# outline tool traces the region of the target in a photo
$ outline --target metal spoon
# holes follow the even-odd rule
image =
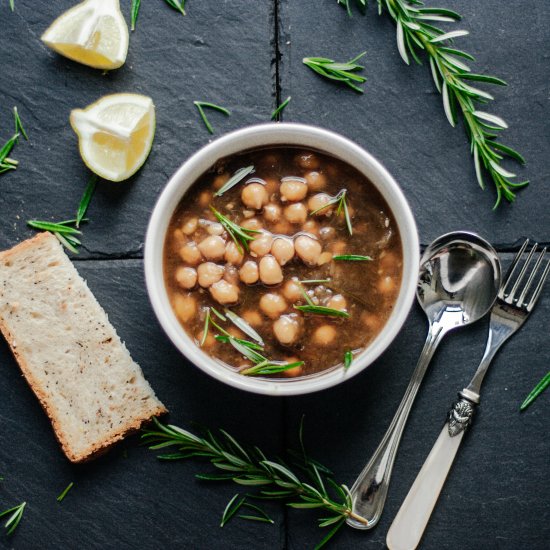
[[[347,524],[358,529],[370,529],[378,523],[385,503],[394,460],[409,413],[432,356],[443,337],[451,330],[473,323],[487,314],[496,298],[501,278],[501,268],[497,253],[491,245],[476,234],[465,232],[452,232],[439,237],[426,249],[421,259],[417,298],[429,321],[428,335],[416,368],[398,409],[381,443],[351,489],[353,513],[365,519],[367,524],[348,516]]]

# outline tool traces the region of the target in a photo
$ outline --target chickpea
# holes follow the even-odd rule
[[[394,290],[395,286],[393,278],[389,276],[383,276],[385,277],[381,278],[377,285],[378,290],[383,294],[390,293]]]
[[[285,298],[291,302],[295,302],[302,298],[302,294],[300,286],[297,281],[297,279],[292,279],[287,281],[283,287],[282,291]]]
[[[330,201],[333,200],[331,196],[325,193],[318,193],[309,198],[308,203],[308,207],[311,212],[317,211],[315,215],[323,216],[328,216],[332,213],[333,209],[333,205],[329,205]]]
[[[281,266],[283,266],[287,263],[293,258],[295,253],[294,246],[292,239],[280,237],[274,240],[271,249],[271,253],[276,259]]]
[[[340,255],[344,253],[347,247],[346,242],[344,241],[336,241],[331,244],[331,251],[336,255]]]
[[[318,266],[324,265],[328,263],[332,260],[333,255],[329,252],[322,252],[319,257],[317,263]]]
[[[263,184],[257,183],[252,183],[245,186],[242,191],[241,196],[242,201],[247,207],[252,208],[256,210],[260,210],[268,201],[268,193]]]
[[[312,171],[305,174],[305,179],[308,185],[309,190],[315,192],[320,191],[326,187],[326,176],[322,173],[316,171]]]
[[[303,224],[302,229],[305,232],[315,235],[315,236],[319,236],[319,226],[315,220],[309,219]]]
[[[200,251],[206,259],[211,260],[219,260],[223,258],[225,253],[225,242],[222,237],[218,236],[209,236],[204,239],[199,243],[198,247]]]
[[[222,188],[229,179],[230,175],[226,173],[223,173],[218,175],[214,178],[213,185],[214,189],[218,190]]]
[[[313,153],[307,152],[303,152],[305,153],[301,153],[295,157],[295,163],[302,168],[312,170],[319,168],[320,164],[319,158]]]
[[[334,228],[332,227],[327,226],[320,229],[319,234],[320,238],[323,240],[329,241],[334,239],[336,233]]]
[[[220,236],[224,233],[224,229],[222,225],[220,223],[216,222],[207,222],[206,226],[206,230],[209,235]]]
[[[239,288],[235,285],[228,282],[222,279],[210,286],[209,290],[213,298],[218,302],[223,305],[232,305],[237,303],[239,298]]]
[[[246,284],[253,284],[257,282],[259,278],[259,271],[258,266],[256,262],[252,260],[247,260],[244,264],[240,269],[239,272],[240,279]]]
[[[283,235],[287,235],[291,233],[292,228],[290,223],[285,219],[282,219],[282,220],[276,223],[272,228],[273,232],[277,234]]]
[[[243,216],[245,219],[249,219],[253,217],[254,217],[256,212],[253,210],[245,209],[247,210],[243,210]]]
[[[281,209],[279,205],[272,203],[270,203],[265,206],[263,211],[263,215],[266,220],[270,222],[276,222],[280,220],[281,214]]]
[[[179,255],[183,261],[191,265],[197,265],[202,259],[201,253],[199,249],[194,241],[190,241],[184,245],[179,249]]]
[[[241,339],[245,337],[244,333],[241,330],[234,326],[230,326],[227,330],[227,331],[232,337]]]
[[[321,245],[316,239],[306,235],[300,235],[295,240],[295,249],[297,254],[306,264],[311,266],[316,265],[323,249]]]
[[[265,187],[268,194],[270,196],[278,192],[279,188],[279,181],[277,178],[273,177],[267,177],[269,178],[265,178]]]
[[[280,188],[281,200],[284,201],[300,201],[306,197],[308,191],[308,187],[305,180],[301,178],[287,177],[289,178],[283,178]]]
[[[397,255],[392,252],[384,252],[380,256],[380,261],[379,266],[386,272],[390,272],[396,270],[397,267],[401,267],[401,259],[397,257]]]
[[[172,247],[174,251],[178,252],[181,247],[185,244],[187,240],[184,234],[181,229],[175,229],[173,232],[173,236]]]
[[[229,265],[225,267],[225,271],[223,277],[226,281],[233,284],[238,285],[239,281],[239,273],[236,267],[231,265]]]
[[[243,254],[238,248],[234,241],[231,241],[226,244],[224,258],[227,263],[234,265],[240,265],[243,260]]]
[[[194,317],[197,313],[197,304],[195,298],[190,294],[176,294],[172,300],[172,304],[175,312],[180,321],[186,323]]]
[[[223,277],[224,271],[224,267],[216,264],[212,262],[205,262],[198,266],[197,270],[198,276],[198,282],[201,287],[206,288],[219,281]]]
[[[242,318],[249,324],[254,327],[258,327],[262,325],[262,318],[258,311],[254,310],[247,310],[242,314]]]
[[[323,346],[327,346],[331,344],[335,340],[337,333],[336,329],[330,325],[322,325],[316,329],[313,335],[313,341],[318,344]]]
[[[202,208],[206,208],[211,202],[213,194],[209,191],[203,191],[199,196],[199,204]]]
[[[216,343],[216,340],[211,332],[209,331],[206,336],[205,340],[202,346],[200,347],[205,348],[209,348],[213,347]],[[204,333],[203,329],[197,334],[197,339],[199,343],[201,342],[204,334]]]
[[[285,217],[290,223],[295,224],[302,224],[306,221],[307,215],[307,210],[304,204],[300,202],[294,203],[288,206],[284,209],[284,213]]]
[[[283,297],[276,293],[266,293],[260,298],[259,306],[263,313],[269,317],[275,319],[281,315],[287,308],[287,304]]]
[[[185,221],[185,222],[182,226],[181,231],[186,235],[190,235],[195,232],[198,226],[198,218],[196,217],[192,217]]]
[[[284,345],[291,345],[295,343],[297,339],[299,331],[299,326],[298,321],[289,315],[283,315],[273,323],[273,331],[275,336],[280,343]]]
[[[260,260],[259,267],[259,273],[262,283],[269,285],[272,285],[281,283],[283,279],[283,274],[280,265],[274,257],[270,255],[266,255]]]
[[[176,280],[179,286],[186,289],[190,289],[194,287],[197,281],[197,272],[194,268],[190,267],[181,267],[183,266],[177,268],[175,275]]]
[[[249,243],[249,247],[252,255],[258,257],[264,256],[270,252],[273,241],[273,236],[269,233],[265,233],[260,236],[255,237],[255,239]]]
[[[263,226],[260,221],[256,218],[245,219],[241,224],[241,227],[252,230],[260,230],[264,227]]]
[[[345,310],[347,306],[347,302],[344,296],[340,295],[341,294],[338,294],[334,295],[329,299],[327,303],[327,307],[343,311]]]

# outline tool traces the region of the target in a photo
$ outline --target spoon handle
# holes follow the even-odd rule
[[[442,325],[435,323],[431,326],[423,349],[413,375],[397,411],[383,439],[372,457],[351,488],[352,504],[352,510],[354,514],[365,519],[367,524],[361,522],[349,516],[347,522],[350,526],[359,529],[370,529],[378,523],[385,503],[394,460],[406,421],[418,390],[431,359],[441,339],[445,332]]]

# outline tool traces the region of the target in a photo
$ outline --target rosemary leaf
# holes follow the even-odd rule
[[[274,522],[271,518],[267,517],[261,517],[249,515],[239,515],[238,517],[242,519],[267,523],[273,524]]]
[[[280,120],[280,116],[283,110],[284,110],[291,100],[291,96],[289,96],[272,112],[271,116],[271,120],[275,120],[279,121]]]
[[[369,256],[359,255],[355,255],[351,254],[353,255],[337,255],[333,256],[333,260],[340,261],[372,261],[372,258]]]
[[[19,134],[17,133],[5,143],[0,150],[0,163],[4,163],[6,158],[13,148],[19,136]]]
[[[264,346],[264,342],[262,338],[244,319],[240,317],[230,310],[226,309],[225,314],[230,321],[238,328],[254,340],[261,346]]]
[[[351,365],[353,361],[353,354],[351,350],[347,350],[344,355],[344,367],[347,371]]]
[[[54,236],[60,241],[62,245],[75,254],[78,254],[78,250],[76,248],[74,244],[61,234],[57,232],[53,232]]]
[[[175,10],[178,11],[184,16],[186,15],[185,10],[185,0],[165,0],[166,4],[167,4]]]
[[[520,411],[522,411],[529,407],[532,402],[546,389],[550,386],[550,370],[537,385],[533,389],[526,398],[520,407]]]
[[[15,0],[9,0],[9,3],[11,11],[13,12],[15,8],[14,1]]]
[[[334,526],[329,532],[322,540],[320,543],[315,546],[314,550],[319,550],[322,548],[329,542],[345,523],[345,518],[341,518]]]
[[[132,0],[131,5],[131,31],[134,31],[138,19],[141,2],[141,0]]]
[[[229,110],[225,108],[209,102],[194,101],[193,103],[197,108],[201,117],[206,127],[210,134],[213,134],[214,132],[213,128],[206,115],[203,108],[209,108],[220,112],[228,116],[231,114]]]
[[[67,494],[74,485],[74,482],[70,482],[69,484],[57,498],[57,499],[58,502],[62,502],[66,496]]]
[[[241,371],[241,374],[248,376],[268,375],[280,373],[296,367],[302,366],[304,363],[303,361],[299,361],[290,363],[278,362],[271,362],[265,359],[265,361],[247,369]]]
[[[365,68],[356,62],[367,53],[363,52],[349,61],[344,63],[335,62],[334,60],[321,57],[309,57],[303,58],[303,63],[318,74],[326,78],[344,83],[359,93],[363,93],[363,90],[353,82],[362,84],[366,81],[365,77],[355,74],[355,72]]]
[[[304,313],[319,315],[323,315],[336,317],[349,318],[349,314],[345,311],[335,309],[323,306],[313,305],[308,304],[306,305],[293,305],[294,309],[298,310]]]
[[[22,124],[20,117],[18,113],[17,107],[14,107],[13,109],[15,125],[15,133],[19,135],[19,133],[23,135],[26,141],[28,141],[28,136]]]
[[[11,536],[19,524],[23,515],[24,510],[26,506],[26,502],[24,502],[19,505],[4,511],[0,513],[0,518],[5,516],[11,514],[5,523],[5,527],[7,530],[6,535]]]
[[[71,234],[69,235],[81,234],[81,231],[63,224],[51,222],[35,220],[30,220],[26,223],[32,228],[41,230],[54,232],[62,234]]]
[[[234,242],[239,252],[242,254],[244,250],[248,251],[248,242],[255,239],[254,234],[261,233],[261,231],[244,228],[233,222],[214,208],[213,206],[210,206],[211,211],[213,212],[216,218],[222,225],[229,234]]]
[[[238,493],[231,498],[223,512],[220,527],[224,527],[227,522],[232,518],[245,502],[245,497],[243,497],[235,504],[233,503],[238,499],[239,495]]]
[[[229,190],[242,181],[245,177],[254,172],[254,165],[249,166],[238,169],[233,176],[216,192],[214,196],[220,196]]]
[[[350,236],[353,235],[353,230],[348,208],[347,203],[347,190],[343,189],[328,202],[324,205],[310,212],[310,215],[314,215],[323,210],[331,206],[337,205],[336,214],[339,215],[343,212],[345,217],[346,225]]]
[[[90,202],[95,190],[97,182],[97,175],[93,174],[90,178],[83,195],[78,208],[76,216],[75,224],[78,229],[87,211]]]

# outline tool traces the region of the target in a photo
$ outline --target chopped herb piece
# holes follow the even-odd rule
[[[216,192],[214,196],[220,196],[222,195],[243,180],[247,175],[251,174],[254,170],[254,165],[238,169],[233,176]]]
[[[7,530],[7,535],[11,536],[19,524],[23,515],[24,510],[27,502],[24,502],[19,505],[4,511],[0,513],[0,518],[5,516],[11,514],[4,525]]]
[[[67,494],[73,486],[74,484],[74,482],[70,482],[69,484],[57,498],[58,503],[59,502],[62,502],[66,496]]]
[[[313,305],[293,305],[294,309],[298,310],[304,313],[319,315],[333,316],[336,317],[349,318],[349,314],[345,311],[335,309],[323,306]]]
[[[97,182],[97,175],[93,174],[90,178],[83,195],[79,205],[76,217],[75,224],[78,229],[80,224],[83,220],[88,208],[90,202],[95,190]]]
[[[550,370],[543,378],[535,387],[529,394],[520,407],[520,411],[525,410],[544,390],[550,386]]]
[[[291,100],[291,96],[289,96],[272,112],[271,116],[271,120],[280,120],[280,116],[283,111],[289,103]]]
[[[282,362],[270,361],[266,359],[266,360],[255,365],[240,372],[241,374],[249,376],[254,375],[268,375],[280,373],[296,367],[302,366],[304,363],[304,361],[300,361],[288,363]]]
[[[23,135],[26,141],[28,141],[28,136],[22,124],[20,117],[18,113],[17,107],[14,107],[13,109],[15,124],[15,133],[17,134],[19,133]]]
[[[196,106],[203,121],[206,127],[210,134],[213,134],[214,132],[213,128],[206,115],[203,108],[208,108],[219,111],[227,116],[230,116],[230,111],[223,107],[207,102],[193,101],[194,105]]]
[[[166,4],[167,4],[175,10],[179,12],[184,16],[186,15],[185,10],[185,0],[165,0]]]
[[[323,77],[346,84],[354,90],[362,94],[364,90],[354,83],[362,84],[366,81],[365,77],[355,74],[365,67],[356,63],[360,58],[364,56],[367,52],[363,52],[349,61],[344,63],[336,62],[334,60],[321,57],[307,57],[302,60],[304,64]]]
[[[372,258],[370,256],[358,255],[335,255],[334,257],[333,255],[333,260],[340,261],[372,261]]]
[[[353,361],[353,354],[351,350],[349,350],[345,352],[344,357],[344,368],[347,370],[351,365]]]
[[[350,235],[353,235],[353,231],[351,221],[347,204],[347,190],[343,189],[335,196],[331,198],[331,200],[324,205],[312,211],[309,215],[314,215],[323,210],[333,205],[337,205],[336,214],[340,215],[343,210],[345,218],[347,228]]]
[[[224,526],[236,513],[241,507],[244,503],[246,497],[242,497],[241,499],[237,501],[239,494],[237,493],[231,498],[223,512],[220,527],[224,527]]]
[[[246,334],[254,340],[261,346],[264,346],[264,342],[262,338],[244,319],[240,317],[230,310],[226,309],[225,313],[228,319],[236,326]]]
[[[139,13],[140,8],[141,0],[132,0],[131,5],[131,30],[134,32],[137,21]]]
[[[255,238],[253,234],[261,233],[261,231],[244,228],[233,222],[228,218],[219,212],[212,206],[210,206],[211,211],[213,212],[216,218],[222,225],[229,234],[237,247],[238,251],[242,254],[243,252],[243,248],[248,252],[248,242],[254,240]]]

